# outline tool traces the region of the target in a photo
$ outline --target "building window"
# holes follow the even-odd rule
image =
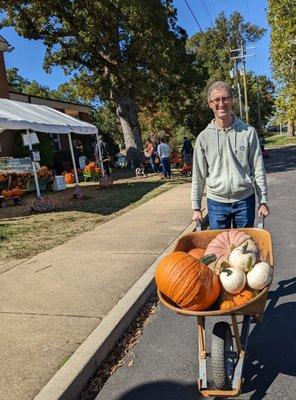
[[[56,151],[60,151],[61,149],[61,141],[60,134],[51,133],[50,136],[51,137],[55,152]]]

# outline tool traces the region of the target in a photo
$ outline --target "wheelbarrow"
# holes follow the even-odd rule
[[[237,396],[241,393],[243,384],[243,371],[251,322],[259,323],[262,319],[270,285],[266,287],[257,295],[247,303],[225,311],[218,310],[213,308],[206,311],[193,311],[182,309],[175,304],[158,290],[158,295],[162,304],[170,310],[178,314],[197,318],[198,344],[199,374],[198,381],[198,388],[201,394],[205,397],[233,397]],[[211,240],[224,230],[209,230],[203,231],[198,230],[183,236],[176,244],[175,251],[182,251],[187,252],[196,247],[205,249]],[[264,229],[256,228],[239,228],[237,229],[250,235],[258,245],[260,252],[260,259],[265,261],[273,267],[274,263],[272,241],[270,233]],[[220,321],[215,323],[212,333],[210,351],[207,350],[206,343],[206,317],[230,317],[231,323]],[[207,373],[207,360],[210,359],[211,373],[211,377],[215,388],[210,388],[208,384]],[[263,228],[263,222],[260,222],[261,228]],[[238,321],[240,317],[242,321]]]

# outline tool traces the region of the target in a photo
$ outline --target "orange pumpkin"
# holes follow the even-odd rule
[[[235,230],[231,230],[229,231],[223,232],[217,235],[208,245],[205,251],[205,255],[211,254],[215,254],[217,258],[215,262],[210,265],[210,268],[218,274],[221,272],[221,265],[223,261],[227,261],[230,253],[234,248],[239,246],[246,240],[250,239],[250,236],[243,232]]]
[[[254,296],[254,292],[249,289],[243,289],[240,293],[236,294],[232,294],[225,292],[222,294],[220,303],[219,308],[220,310],[224,310],[226,311],[238,306],[240,306],[250,301]]]
[[[74,177],[75,176],[71,173],[66,173],[64,176],[65,181],[67,184],[71,184],[75,182]]]
[[[21,196],[23,195],[23,191],[19,188],[15,188],[13,189],[12,190],[12,196]]]
[[[198,259],[202,258],[204,256],[205,250],[206,249],[198,248],[194,248],[192,249],[187,253]]]
[[[12,197],[12,190],[10,190],[6,189],[8,190],[3,190],[2,193],[3,196],[6,197]]]
[[[230,294],[231,293],[224,292],[222,296],[220,301],[219,308],[220,310],[227,311],[235,307],[236,306],[234,300],[234,295]]]
[[[251,300],[254,296],[254,292],[252,290],[248,289],[244,289],[239,293],[234,296],[234,301],[237,307],[244,304]]]
[[[181,251],[176,251],[168,255],[161,260],[157,267],[155,276],[156,284],[159,290],[181,308],[196,311],[206,310],[216,301],[219,296],[221,288],[219,277],[213,273],[206,264],[212,261],[216,257],[212,255],[198,260],[189,254]]]

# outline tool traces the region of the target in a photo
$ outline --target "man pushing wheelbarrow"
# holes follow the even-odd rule
[[[195,146],[193,158],[192,193],[193,219],[199,223],[202,219],[201,202],[205,185],[207,189],[207,201],[210,230],[193,232],[182,237],[177,243],[174,251],[163,258],[157,266],[155,278],[159,297],[162,303],[172,311],[182,315],[197,317],[199,357],[199,369],[198,388],[204,397],[235,397],[241,392],[243,383],[243,371],[251,319],[257,323],[261,320],[273,274],[273,253],[271,236],[266,230],[254,228],[255,212],[255,192],[258,197],[258,217],[263,221],[268,215],[266,179],[260,144],[255,129],[232,115],[232,92],[230,86],[223,82],[215,82],[208,90],[208,103],[215,117],[205,130],[198,136]],[[210,351],[207,351],[205,330],[206,326],[205,321],[206,317],[231,317],[231,324],[220,320],[213,327]],[[207,357],[211,362],[211,378],[215,388],[209,388],[208,384]],[[238,321],[239,316],[243,316],[242,321]]]

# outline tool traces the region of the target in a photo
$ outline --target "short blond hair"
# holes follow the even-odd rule
[[[211,100],[210,96],[211,96],[212,91],[219,89],[226,89],[228,93],[231,98],[233,97],[232,89],[230,85],[225,82],[221,81],[217,81],[213,83],[212,83],[210,87],[208,89],[207,96],[207,100],[209,101]]]

